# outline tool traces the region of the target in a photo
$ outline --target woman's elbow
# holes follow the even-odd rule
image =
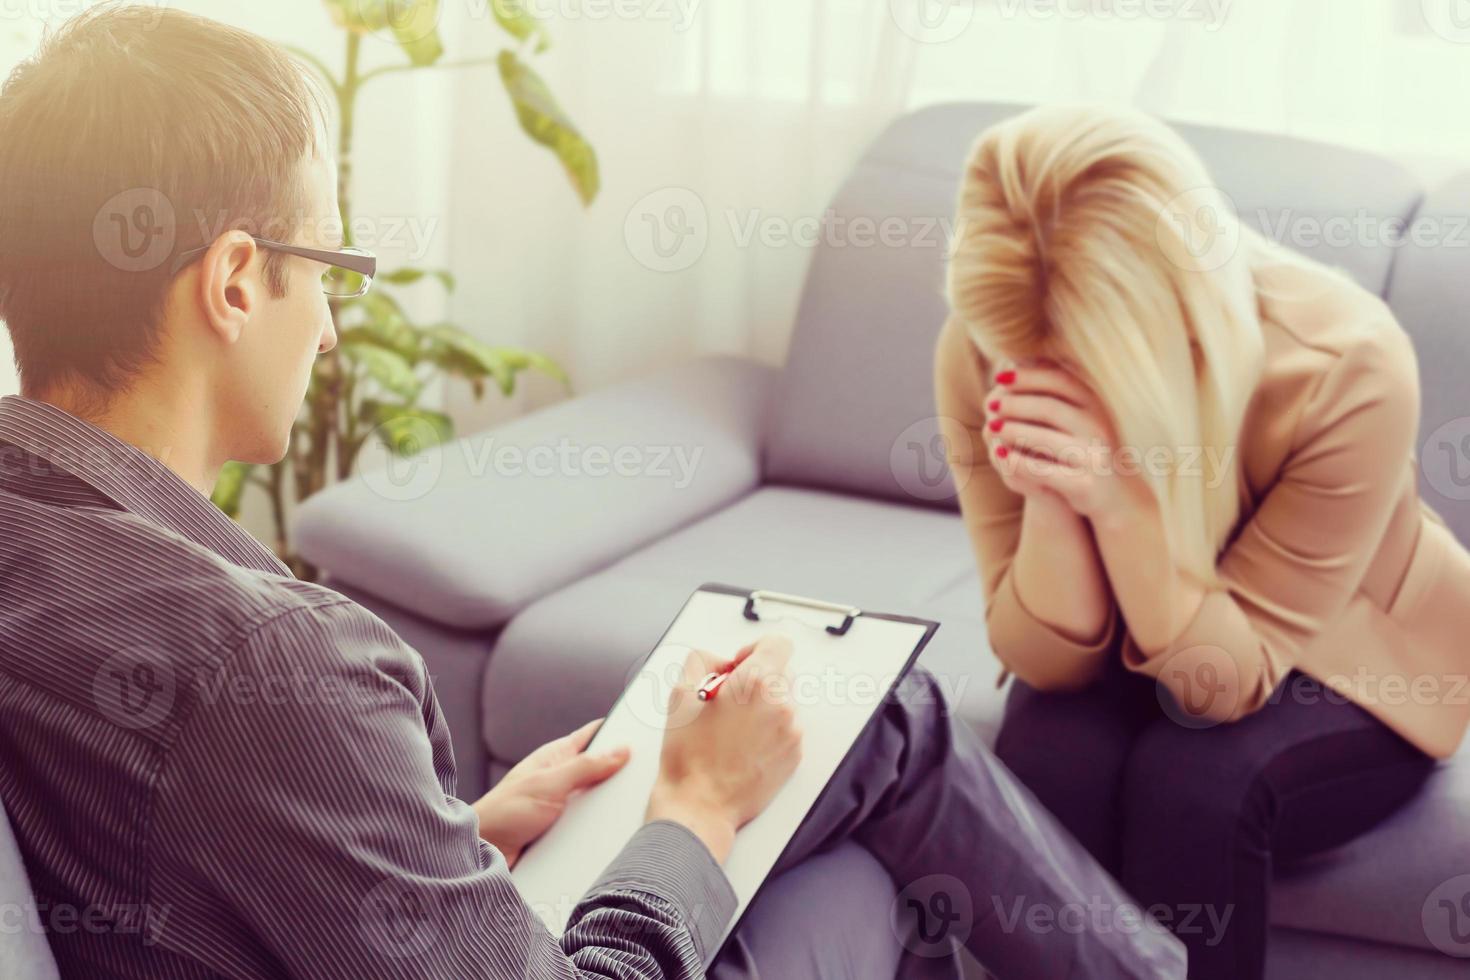
[[[1046,693],[1073,693],[1087,688],[1100,676],[1105,659],[1097,656],[1081,657],[1070,651],[1053,651],[1039,652],[1033,647],[1023,649],[1013,645],[993,644],[993,651],[1004,667],[1019,680],[1035,690]]]

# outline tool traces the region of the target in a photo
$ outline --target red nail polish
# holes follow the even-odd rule
[[[989,427],[992,432],[1001,432],[1006,420],[999,418],[993,420],[989,423]]]
[[[1010,452],[1009,448],[1005,446],[999,446],[996,450],[996,455],[1001,459],[1007,458]]]
[[[988,406],[989,410],[993,412],[999,411],[1001,403],[998,399],[991,401]]]
[[[1017,376],[1015,370],[1008,370],[999,373],[996,379],[999,384],[1006,385],[1014,384]]]

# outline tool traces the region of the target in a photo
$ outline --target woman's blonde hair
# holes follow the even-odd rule
[[[1206,584],[1217,584],[1216,563],[1239,516],[1239,462],[1236,450],[1245,411],[1260,375],[1264,348],[1252,268],[1259,261],[1281,261],[1280,249],[1242,226],[1195,153],[1168,126],[1140,112],[1092,107],[1042,107],[983,132],[970,154],[963,178],[948,277],[949,305],[988,362],[1048,357],[1071,364],[1107,406],[1120,446],[1138,454],[1131,461],[1161,504],[1175,561],[1184,573]]]

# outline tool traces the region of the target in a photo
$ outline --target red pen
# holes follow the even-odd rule
[[[721,672],[712,672],[707,674],[697,690],[698,699],[705,702],[713,700],[718,691],[733,671],[732,669]]]

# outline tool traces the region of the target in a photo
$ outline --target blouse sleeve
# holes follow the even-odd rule
[[[1075,689],[1086,685],[1098,675],[1110,651],[1117,647],[1120,620],[1115,603],[1110,602],[1107,625],[1096,642],[1077,642],[1037,618],[1026,606],[1015,588],[1011,567],[1020,537],[1024,498],[1009,489],[991,465],[982,434],[985,424],[983,399],[990,386],[982,358],[957,321],[951,320],[944,326],[936,353],[935,380],[940,426],[963,517],[981,572],[987,629],[992,649],[1008,670],[1027,683],[1041,690]]]
[[[1393,341],[1372,339],[1342,353],[1308,400],[1280,476],[1219,561],[1220,587],[1208,593],[1194,618],[1167,647],[1144,651],[1129,636],[1123,643],[1123,660],[1130,669],[1158,679],[1191,714],[1214,721],[1232,721],[1262,708],[1297,660],[1301,650],[1342,612],[1361,583],[1411,472],[1420,401],[1417,365],[1408,343],[1399,336]]]

